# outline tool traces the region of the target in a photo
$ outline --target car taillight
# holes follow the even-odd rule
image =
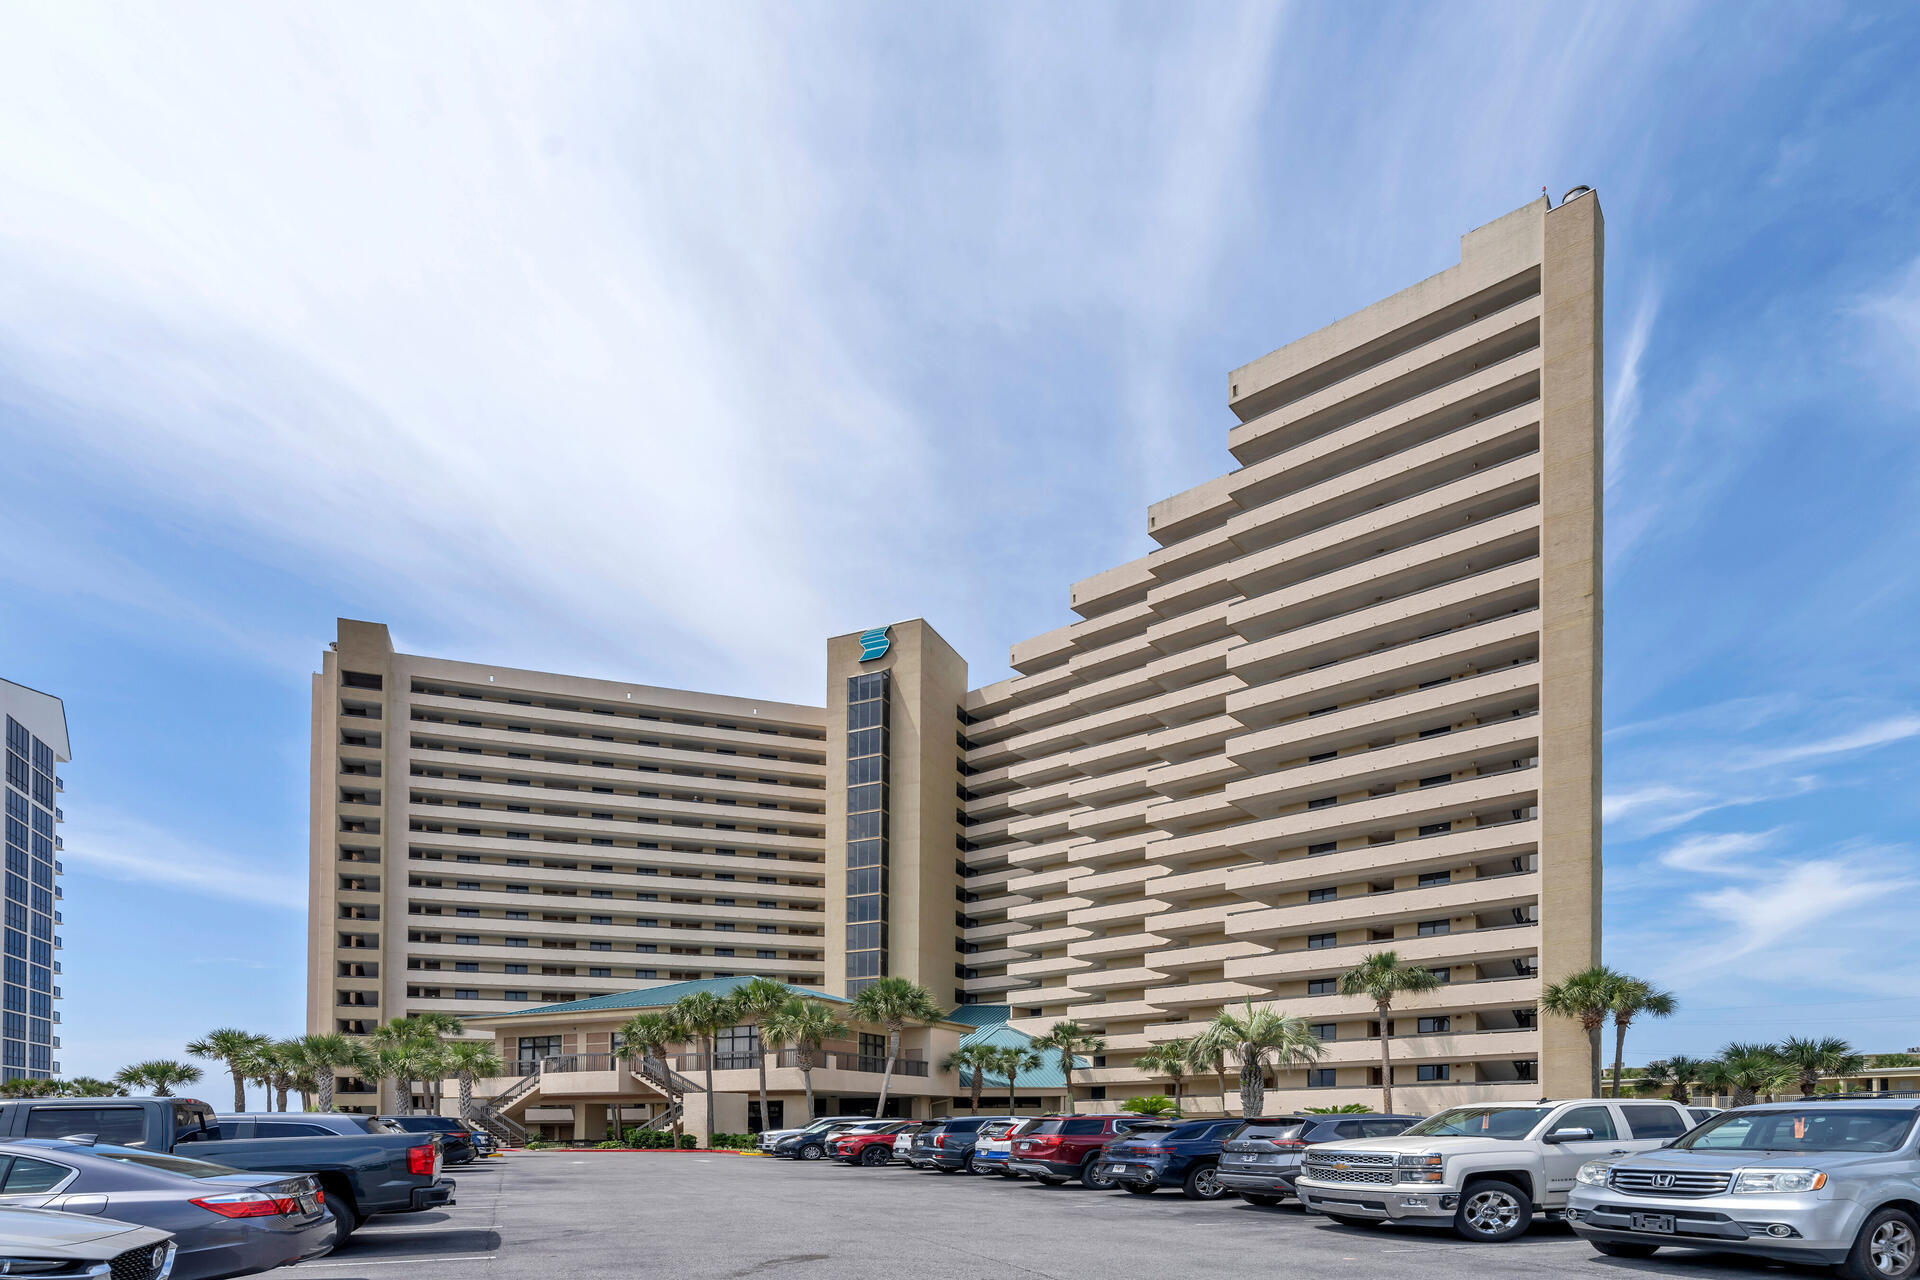
[[[1307,1143],[1296,1139],[1268,1139],[1268,1144],[1276,1149],[1291,1150],[1297,1150],[1304,1149]]]
[[[276,1197],[255,1191],[248,1191],[190,1199],[190,1203],[226,1218],[248,1218],[288,1215],[298,1212],[297,1201],[291,1197]]]
[[[432,1176],[435,1170],[435,1148],[430,1144],[409,1148],[407,1155],[408,1173],[420,1176]]]
[[[944,1147],[945,1134],[935,1135],[932,1145],[938,1147]]]
[[[449,1131],[449,1136],[455,1140],[464,1141],[470,1141],[472,1136],[469,1132],[463,1131]]]
[[[1170,1146],[1142,1146],[1129,1149],[1134,1153],[1153,1155],[1172,1154],[1174,1149]]]

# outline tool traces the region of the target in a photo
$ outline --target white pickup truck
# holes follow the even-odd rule
[[[1327,1144],[1308,1149],[1296,1189],[1304,1207],[1346,1224],[1386,1221],[1451,1226],[1460,1237],[1477,1242],[1503,1242],[1524,1234],[1537,1214],[1562,1216],[1579,1168],[1588,1161],[1617,1158],[1663,1146],[1693,1127],[1694,1119],[1687,1109],[1669,1100],[1584,1100],[1466,1106],[1446,1110],[1417,1123],[1396,1137]]]

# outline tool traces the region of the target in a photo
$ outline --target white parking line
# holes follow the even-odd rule
[[[498,1255],[493,1253],[468,1255],[454,1255],[443,1257],[432,1257],[370,1260],[341,1263],[328,1263],[324,1262],[299,1264],[310,1270],[325,1269],[344,1269],[384,1265],[425,1265],[482,1260],[490,1262],[498,1260]]]

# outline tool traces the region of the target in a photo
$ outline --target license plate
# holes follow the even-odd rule
[[[1636,1213],[1631,1215],[1631,1222],[1634,1230],[1643,1232],[1671,1234],[1676,1230],[1674,1216],[1665,1214],[1646,1214]]]
[[[1103,1172],[1113,1176],[1124,1172],[1125,1166],[1118,1164],[1109,1164],[1104,1167]]]
[[[296,1197],[296,1202],[303,1213],[311,1213],[316,1211],[318,1207],[315,1197],[310,1194],[302,1194]]]
[[[1235,1153],[1227,1155],[1227,1159],[1233,1162],[1240,1163],[1250,1163],[1255,1161],[1256,1157],[1253,1153]]]

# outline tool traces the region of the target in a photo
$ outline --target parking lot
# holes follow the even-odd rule
[[[1195,1204],[1167,1191],[1147,1198],[989,1178],[716,1155],[652,1155],[528,1151],[458,1169],[458,1204],[445,1210],[373,1221],[340,1254],[298,1268],[319,1280],[391,1280],[417,1270],[428,1280],[464,1272],[492,1280],[544,1277],[662,1275],[696,1280],[795,1276],[1003,1280],[1007,1277],[1169,1277],[1290,1274],[1434,1277],[1649,1274],[1727,1278],[1781,1273],[1765,1264],[1680,1252],[1645,1263],[1603,1259],[1561,1226],[1539,1227],[1514,1245],[1473,1247],[1443,1235],[1389,1229],[1349,1230],[1285,1207],[1262,1209],[1234,1199]]]

